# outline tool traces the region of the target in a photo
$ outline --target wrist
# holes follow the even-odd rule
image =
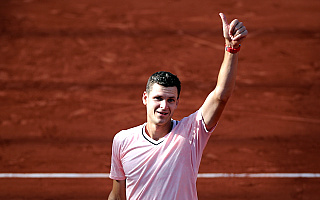
[[[226,43],[225,47],[225,51],[230,52],[228,53],[234,54],[238,53],[240,51],[241,45],[240,44],[235,46],[227,45]]]
[[[226,38],[225,41],[225,45],[226,47],[237,48],[240,46],[241,46],[240,43],[227,40]]]

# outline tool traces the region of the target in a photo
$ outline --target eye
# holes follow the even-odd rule
[[[174,103],[175,101],[175,99],[168,99],[169,104],[170,103]]]
[[[154,97],[154,99],[158,101],[162,101],[163,100],[162,97]]]

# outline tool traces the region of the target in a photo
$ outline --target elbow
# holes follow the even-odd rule
[[[227,103],[231,95],[220,95],[215,98],[220,102],[220,103],[225,104]]]
[[[215,98],[218,102],[226,104],[231,96],[232,92],[233,91],[222,91],[216,90],[214,93]]]

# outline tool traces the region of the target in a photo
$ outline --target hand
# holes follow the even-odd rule
[[[237,19],[233,20],[229,25],[226,18],[226,17],[223,13],[219,13],[219,15],[221,18],[223,26],[223,34],[226,41],[226,45],[231,47],[235,48],[239,47],[240,43],[244,40],[248,33],[245,26],[242,25],[244,24]]]

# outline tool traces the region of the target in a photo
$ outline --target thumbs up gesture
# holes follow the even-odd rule
[[[222,21],[223,29],[223,35],[226,41],[226,45],[232,47],[232,48],[236,48],[239,47],[240,44],[245,38],[248,34],[248,32],[242,22],[241,22],[237,19],[235,19],[229,24],[226,17],[223,13],[219,13],[219,15]]]

